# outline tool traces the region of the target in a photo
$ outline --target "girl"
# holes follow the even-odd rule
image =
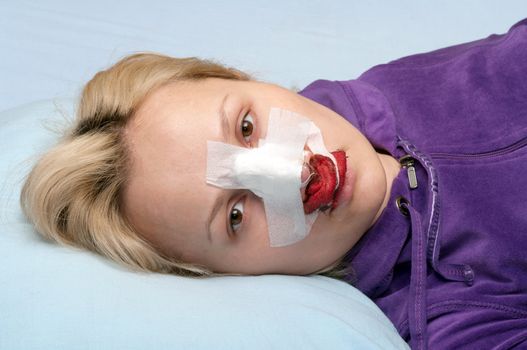
[[[253,79],[239,70],[195,58],[179,59],[153,54],[139,54],[126,57],[107,70],[98,73],[83,90],[75,123],[56,147],[43,156],[29,175],[21,195],[22,206],[41,234],[58,242],[84,247],[136,269],[193,276],[282,273],[303,275],[320,273],[348,280],[378,304],[413,348],[468,349],[507,349],[527,344],[527,132],[527,20],[522,20],[502,35],[403,58],[368,70],[355,81],[316,81],[298,93]],[[280,175],[261,194],[249,185],[228,188],[208,180],[213,168],[212,148],[219,147],[255,152],[271,140],[283,121],[282,139],[296,138],[301,131],[289,127],[289,120],[273,115],[276,108],[309,118],[322,138],[325,154],[315,152],[308,142],[303,147],[303,167],[298,174],[301,187],[295,189],[306,219],[304,234],[283,245],[273,245],[274,234],[288,238],[291,233],[270,221],[287,220],[297,215],[284,204],[287,196],[280,197]],[[251,175],[267,181],[274,160]],[[234,179],[241,178],[235,169],[227,169]],[[311,226],[306,223],[312,214],[317,216]]]

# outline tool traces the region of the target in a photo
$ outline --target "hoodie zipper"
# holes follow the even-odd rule
[[[399,161],[403,167],[407,169],[407,173],[409,181],[410,188],[413,189],[417,188],[418,186],[417,178],[415,168],[414,166],[415,160],[412,156],[408,155],[405,155],[399,159]]]
[[[498,156],[513,152],[527,145],[527,137],[526,137],[508,146],[498,150],[480,153],[460,153],[456,154],[450,153],[430,153],[430,156],[434,159],[452,159],[475,158],[481,158]]]

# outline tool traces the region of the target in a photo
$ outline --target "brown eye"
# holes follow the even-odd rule
[[[230,225],[233,231],[237,231],[242,222],[243,216],[243,202],[239,201],[241,202],[236,203],[232,209],[230,215]]]
[[[243,136],[245,141],[248,142],[250,141],[250,136],[252,135],[253,131],[253,119],[248,113],[244,119],[243,119],[241,127],[242,135]]]

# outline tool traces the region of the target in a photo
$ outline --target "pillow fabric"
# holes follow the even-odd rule
[[[19,206],[18,197],[25,176],[38,156],[55,143],[58,135],[51,130],[62,127],[73,114],[75,99],[57,99],[37,102],[0,112],[0,257],[0,349],[149,349],[245,349],[408,349],[407,344],[400,338],[392,324],[373,302],[353,287],[344,282],[322,276],[294,276],[272,275],[197,279],[178,276],[133,272],[93,253],[49,243],[41,238],[23,216]]]

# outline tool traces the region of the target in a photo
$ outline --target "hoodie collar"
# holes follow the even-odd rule
[[[389,285],[392,279],[392,272],[395,265],[409,236],[410,228],[410,221],[401,212],[396,202],[400,197],[411,201],[411,195],[406,168],[401,168],[400,172],[393,181],[389,198],[386,206],[376,222],[364,233],[362,237],[346,255],[344,260],[350,263],[352,272],[348,280],[367,295],[373,298],[383,292]],[[337,83],[349,98],[354,112],[355,124],[377,150],[381,149],[389,153],[392,157],[399,159],[408,153],[398,144],[396,119],[391,107],[385,97],[378,89],[367,83],[356,80]]]

